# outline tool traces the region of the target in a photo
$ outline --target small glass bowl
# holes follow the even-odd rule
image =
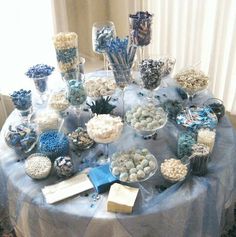
[[[209,99],[202,105],[210,107],[211,109],[216,115],[218,119],[218,120],[222,118],[225,114],[225,108],[223,104],[223,101],[217,98],[211,98]]]
[[[126,151],[118,152],[114,153],[110,159],[110,171],[112,175],[122,182],[127,183],[134,183],[146,181],[154,175],[158,169],[158,165],[157,160],[154,155],[150,153],[147,149],[131,149]],[[149,166],[150,168],[150,163],[146,166],[142,168],[142,170],[145,174],[145,176],[143,178],[137,179],[133,181],[128,178],[125,181],[120,177],[121,173],[119,170],[120,173],[116,175],[114,172],[114,168],[116,167],[119,169],[123,169],[123,172],[127,173],[129,175],[133,174],[130,171],[131,169],[128,170],[127,166],[128,166],[127,162],[133,162],[133,164],[135,164],[135,160],[132,157],[129,153],[131,152],[135,152],[138,151],[142,151],[138,153],[135,153],[135,155],[142,155],[143,153],[142,154],[143,150],[146,154],[145,158],[146,157],[149,156],[149,158],[145,160],[147,160],[149,163],[151,160],[153,168],[152,167],[150,173],[146,174],[143,169],[144,169]],[[126,167],[125,164],[118,166],[114,166],[116,165],[120,157],[120,163],[124,162],[120,156],[119,158],[119,153],[120,155],[122,154],[127,156]],[[138,165],[135,165],[135,168],[138,170],[138,172],[140,167],[137,169]],[[140,161],[139,167],[141,164],[145,159],[143,159],[141,163]]]
[[[132,128],[136,133],[144,137],[149,137],[155,134],[157,131],[158,130],[164,127],[166,124],[168,120],[168,114],[162,109],[164,108],[159,107],[158,109],[162,110],[162,112],[164,115],[164,121],[162,125],[154,128],[152,129],[138,129],[131,125],[131,123],[127,121],[127,117],[125,114],[125,120],[126,124]]]
[[[161,167],[164,162],[165,161],[163,161],[160,167],[160,172],[163,178],[168,182],[173,184],[179,182],[184,181],[189,174],[190,168],[189,169],[189,164],[184,164],[182,161],[181,163],[186,166],[187,170],[186,175],[185,175],[182,177],[177,179],[176,177],[176,179],[168,176],[164,174],[163,173],[161,169]],[[179,159],[174,159],[177,160]]]
[[[92,147],[95,143],[95,141],[91,139],[88,135],[86,130],[81,127],[78,127],[77,129],[68,134],[68,138],[70,142],[70,144],[79,150],[86,150]],[[83,134],[87,134],[88,138],[87,137],[83,138],[82,137]],[[88,141],[87,143],[83,143],[83,140],[84,142],[86,138]],[[75,133],[78,133],[78,135],[77,137]],[[81,133],[81,136],[79,136],[79,133]]]
[[[38,180],[43,179],[49,176],[50,173],[52,168],[52,164],[49,158],[46,156],[40,153],[34,153],[27,158],[25,162],[25,171],[27,175],[33,179],[37,179]],[[36,161],[32,163],[32,159],[36,159],[36,157],[40,158],[40,161],[44,160],[44,163],[45,167],[44,167],[36,162]],[[33,167],[29,167],[31,163],[32,166],[33,164]],[[35,174],[34,172],[35,170]]]

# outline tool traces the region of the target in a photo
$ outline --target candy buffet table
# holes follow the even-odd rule
[[[218,124],[216,140],[208,173],[205,177],[189,177],[183,182],[178,183],[161,192],[159,188],[163,181],[158,171],[152,178],[138,186],[140,190],[132,215],[108,213],[106,207],[107,194],[96,196],[93,191],[73,197],[53,205],[46,204],[41,191],[44,186],[52,184],[58,181],[56,177],[52,175],[47,180],[35,181],[25,175],[23,162],[16,162],[16,154],[5,144],[3,136],[8,124],[17,117],[15,110],[7,120],[1,132],[0,147],[1,154],[0,159],[0,205],[8,208],[11,222],[16,230],[18,235],[23,237],[62,237],[66,236],[75,237],[81,236],[88,237],[131,237],[173,237],[198,237],[202,236],[215,237],[220,236],[221,231],[226,222],[232,221],[231,211],[233,210],[235,181],[235,171],[236,166],[235,151],[236,138],[232,127],[226,116]],[[177,138],[179,130],[173,123],[169,122],[160,130],[154,139],[145,140],[135,134],[131,128],[126,127],[120,139],[113,144],[109,145],[109,153],[135,145],[148,148],[157,158],[159,165],[163,159],[171,157],[176,154],[177,146]],[[77,168],[79,168],[82,160],[91,164],[99,154],[99,145],[81,154],[80,158],[73,156]],[[137,100],[142,101],[142,96],[138,94],[138,88],[128,88],[124,97],[131,107]],[[174,87],[160,89],[158,93],[161,98],[180,99]],[[65,123],[68,130],[78,125],[74,116],[67,116]],[[210,95],[206,93],[197,98],[197,103],[202,103]]]

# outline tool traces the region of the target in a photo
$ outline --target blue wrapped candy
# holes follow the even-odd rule
[[[41,134],[39,138],[39,146],[38,148],[39,152],[50,158],[52,161],[56,158],[60,156],[64,156],[68,155],[69,151],[69,141],[66,135],[63,133],[56,130],[50,130]]]
[[[196,131],[201,128],[206,128],[213,129],[217,127],[218,121],[217,116],[213,113],[212,112],[211,108],[207,107],[190,107],[192,108],[187,108],[178,114],[176,120],[177,124],[179,124],[191,130],[192,131]]]
[[[127,37],[123,39],[116,37],[116,38],[111,40],[111,41],[107,46],[106,50],[106,54],[110,63],[111,69],[112,67],[113,72],[116,82],[117,85],[123,87],[130,83],[131,81],[131,68],[133,64],[135,55],[136,54],[137,46],[128,44],[128,37]]]
[[[105,53],[106,47],[115,36],[116,32],[115,33],[115,28],[113,24],[113,23],[101,25],[101,26],[95,23],[93,27],[93,50],[98,53]]]
[[[34,126],[27,124],[23,123],[25,124],[21,124],[14,126],[14,127],[10,125],[7,132],[6,131],[5,140],[7,144],[7,145],[14,149],[15,151],[21,155],[28,153],[33,150],[37,143],[37,134],[35,128],[34,130]]]
[[[130,37],[132,43],[138,46],[147,46],[149,43],[150,45],[151,37],[151,31],[152,19],[153,15],[147,12],[140,11],[135,14],[130,14],[129,17]]]

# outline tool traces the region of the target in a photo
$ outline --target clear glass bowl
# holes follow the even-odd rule
[[[25,156],[29,155],[31,151],[35,148],[37,144],[38,138],[36,130],[36,125],[32,124],[20,123],[15,123],[17,124],[10,125],[8,129],[7,131],[6,129],[4,136],[6,144],[11,148],[20,156]]]
[[[212,98],[208,99],[206,102],[205,101],[203,105],[206,106],[210,107],[212,110],[216,115],[218,119],[218,120],[222,118],[225,114],[225,108],[223,104],[223,101],[217,98]]]
[[[190,172],[190,167],[189,163],[185,164],[182,162],[181,163],[186,166],[187,170],[186,174],[179,178],[173,178],[164,174],[162,171],[161,167],[160,170],[160,172],[162,176],[167,182],[175,184],[173,183],[175,183],[179,182],[184,181],[189,174]],[[160,168],[164,162],[164,161],[162,162]],[[177,158],[176,160],[178,160]]]
[[[132,149],[130,150],[119,152],[114,153],[110,159],[110,171],[114,177],[118,178],[121,182],[130,183],[134,183],[146,181],[154,175],[158,169],[158,165],[157,160],[154,155],[150,153],[147,149]],[[148,154],[149,158],[148,159],[148,165],[144,167],[143,166],[144,170],[147,166],[151,167],[149,162],[151,161],[152,163],[152,167],[149,173],[145,173],[144,171],[145,176],[136,180],[130,180],[129,176],[126,181],[123,180],[120,175],[122,172],[120,172],[120,174],[115,175],[114,170],[115,167],[119,167],[117,168],[123,170],[127,170],[122,173],[128,173],[126,174],[131,175],[130,169],[127,168],[127,162],[133,162],[134,166],[134,167],[137,171],[136,175],[137,174],[139,169],[137,164],[136,166],[135,163],[135,159],[133,156],[129,155],[129,152],[136,151],[141,151],[145,150],[146,152],[147,155],[145,157],[146,159]],[[128,155],[127,159],[126,160],[126,164],[124,163],[125,161],[123,160],[122,159],[121,153],[125,155]],[[140,167],[143,160],[141,161],[139,165]],[[117,163],[121,162],[121,164],[120,165]],[[117,166],[114,164],[118,164]],[[138,152],[137,155],[139,154]]]
[[[154,135],[157,131],[158,130],[164,127],[166,124],[168,120],[168,116],[166,112],[160,107],[157,109],[161,110],[161,114],[162,112],[164,116],[163,115],[164,121],[161,126],[154,127],[153,129],[148,129],[146,128],[142,129],[138,129],[131,125],[131,124],[127,119],[127,112],[125,116],[125,121],[127,125],[131,127],[136,133],[144,137],[146,137]],[[140,107],[146,107],[144,106],[146,105],[142,106]],[[147,116],[148,118],[148,115]]]
[[[69,135],[68,133],[68,138],[71,144],[76,148],[80,150],[86,150],[92,147],[95,143],[95,141],[90,138],[89,137],[86,130],[81,127],[78,128],[70,133]],[[85,137],[82,137],[84,134],[87,134],[87,136],[85,135]],[[86,141],[86,138],[88,142],[83,142]],[[86,137],[88,136],[88,138]],[[76,135],[77,134],[79,135]]]
[[[184,127],[193,131],[195,131],[200,128],[206,128],[215,129],[218,123],[218,121],[217,116],[213,113],[211,109],[207,107],[189,107],[191,108],[186,108],[178,114],[176,120],[177,124],[181,125]]]
[[[195,87],[191,88],[188,86],[193,83],[186,83],[186,80],[182,80],[181,82],[176,79],[177,75],[182,74],[183,77],[183,74],[189,71],[189,74],[192,71],[198,72],[207,77],[209,76],[206,75],[200,70],[196,68],[192,67],[187,67],[183,69],[174,76],[174,80],[175,80],[177,85],[180,87],[187,93],[189,101],[191,102],[194,96],[201,93],[207,89],[209,84],[209,77],[208,80],[207,80],[205,85],[199,85],[199,83],[197,87],[195,84]],[[188,74],[189,76],[189,78],[195,78],[195,77]],[[196,80],[195,83],[199,81],[200,80]]]
[[[27,158],[25,162],[25,171],[28,176],[34,179],[43,179],[49,176],[50,173],[52,168],[52,164],[49,158],[46,156],[40,153],[34,153]],[[40,159],[44,159],[44,167],[41,165],[39,164],[37,167],[37,160],[34,162],[32,162],[32,159],[37,159],[34,157],[40,157]],[[33,167],[30,167],[30,165],[33,165]]]
[[[92,27],[92,41],[93,51],[97,53],[105,53],[106,48],[108,43],[114,38],[116,37],[116,31],[114,23],[111,21],[107,21],[103,22],[95,22]]]

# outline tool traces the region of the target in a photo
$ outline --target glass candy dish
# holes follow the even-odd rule
[[[190,67],[184,69],[175,75],[174,78],[178,86],[180,86],[187,94],[189,103],[192,103],[192,98],[198,94],[200,94],[207,89],[209,82],[209,77],[206,75],[201,71],[192,67]]]
[[[180,159],[171,158],[170,159],[166,159],[161,163],[160,170],[162,176],[167,182],[172,183],[180,182],[184,180],[188,176],[189,172],[189,164],[183,164]]]
[[[112,155],[110,159],[110,170],[113,176],[117,178],[122,182],[131,183],[142,182],[147,180],[153,176],[156,172],[158,168],[158,164],[156,159],[154,155],[150,153],[147,149],[131,149],[125,151],[117,152]]]
[[[212,110],[216,115],[218,119],[218,120],[222,118],[225,114],[225,108],[223,104],[223,101],[217,98],[211,98],[209,99],[202,105],[210,107]]]
[[[5,133],[5,141],[8,146],[14,150],[17,154],[21,156],[25,156],[29,154],[36,147],[38,138],[36,131],[36,127],[34,124],[30,124],[20,123],[18,124],[10,125]]]
[[[144,105],[138,106],[126,112],[125,118],[126,124],[135,130],[137,134],[138,134],[144,137],[148,137],[153,135],[167,123],[168,119],[167,113],[160,107],[156,108],[154,105],[148,104],[149,105]]]
[[[189,107],[191,108],[186,108],[178,114],[176,120],[177,124],[181,125],[184,127],[193,131],[195,131],[202,127],[207,128],[213,129],[217,127],[218,121],[217,117],[212,111],[209,107]]]
[[[77,129],[68,134],[68,138],[71,144],[76,148],[80,150],[86,150],[90,148],[95,144],[94,140],[91,139],[88,135],[87,131],[81,127],[78,127]]]
[[[27,158],[25,162],[25,171],[27,175],[33,179],[37,179],[38,180],[43,179],[49,176],[52,166],[52,164],[49,158],[46,156],[40,153],[34,153]]]

